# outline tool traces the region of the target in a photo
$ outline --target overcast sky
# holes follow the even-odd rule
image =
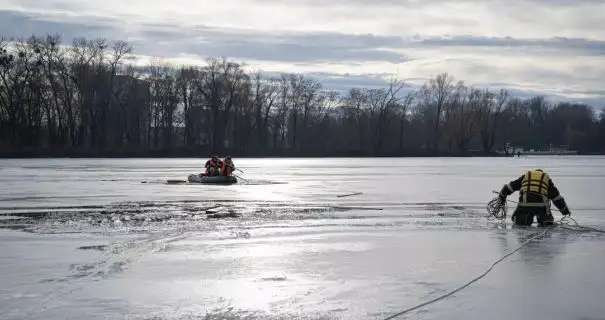
[[[60,33],[68,43],[74,37],[80,36],[127,40],[133,45],[137,54],[189,62],[199,61],[209,56],[222,56],[246,63],[254,68],[272,72],[303,72],[318,77],[328,88],[345,89],[354,86],[379,86],[390,73],[416,86],[437,73],[447,72],[469,84],[497,88],[506,87],[521,95],[541,93],[555,97],[588,102],[597,107],[605,106],[605,0],[476,0],[458,1],[436,0],[213,0],[72,0],[0,0],[0,29],[3,36],[28,36],[32,34]]]

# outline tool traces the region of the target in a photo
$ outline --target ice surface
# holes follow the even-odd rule
[[[235,159],[235,164],[245,172],[237,185],[222,186],[162,183],[168,179],[186,179],[188,174],[199,172],[206,159],[69,159],[0,160],[0,319],[380,319],[451,291],[484,271],[490,264],[541,230],[512,228],[509,220],[505,226],[486,219],[486,203],[495,196],[491,192],[529,169],[542,168],[549,173],[565,197],[577,222],[605,230],[605,157],[539,156],[515,158]],[[518,251],[477,283],[451,297],[400,317],[404,319],[603,319],[605,234],[556,229]],[[223,219],[210,218],[207,212],[229,214]]]

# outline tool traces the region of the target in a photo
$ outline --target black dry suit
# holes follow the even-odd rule
[[[570,212],[564,199],[555,185],[547,174],[541,170],[529,171],[517,179],[503,186],[500,192],[500,198],[504,201],[506,197],[516,191],[519,191],[519,202],[517,207],[511,218],[516,225],[529,226],[533,223],[534,216],[537,216],[537,221],[540,226],[552,225],[554,221],[553,215],[550,210],[550,200],[552,200],[556,207],[560,210],[563,215],[569,215]]]

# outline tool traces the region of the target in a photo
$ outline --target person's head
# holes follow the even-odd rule
[[[224,158],[225,162],[230,162],[228,163],[232,162],[232,160],[230,156],[228,156]]]
[[[218,161],[219,157],[218,154],[212,154],[211,156],[211,160],[212,159],[216,161]]]

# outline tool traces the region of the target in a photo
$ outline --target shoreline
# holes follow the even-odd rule
[[[0,150],[0,159],[33,159],[56,158],[137,158],[208,158],[213,153],[217,153],[220,157],[229,156],[236,158],[387,158],[392,157],[415,158],[448,157],[456,158],[463,157],[517,157],[517,154],[506,155],[495,152],[471,151],[462,154],[458,152],[446,151],[434,152],[426,150],[400,150],[382,153],[369,151],[349,150],[316,151],[312,152],[283,149],[271,149],[259,151],[229,149],[213,151],[206,148],[183,148],[161,149],[109,149],[105,150],[93,149],[51,148],[23,148],[8,150]],[[521,156],[546,156],[555,155],[559,156],[592,155],[605,155],[605,152],[593,153],[556,154],[536,153],[522,153]]]

